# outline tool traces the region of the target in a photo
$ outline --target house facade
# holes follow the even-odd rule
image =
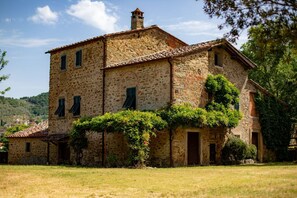
[[[143,12],[136,8],[131,17],[131,30],[101,36],[50,50],[50,80],[49,105],[49,122],[48,135],[46,139],[48,151],[48,163],[54,164],[74,162],[74,154],[68,146],[68,136],[74,120],[87,116],[97,116],[109,112],[117,112],[127,107],[131,107],[139,110],[152,110],[162,108],[169,104],[189,103],[196,107],[204,107],[209,100],[204,85],[208,74],[222,74],[240,90],[240,104],[238,108],[243,113],[243,118],[237,127],[229,130],[221,128],[210,129],[187,128],[177,129],[171,139],[168,131],[158,132],[156,137],[151,140],[151,160],[152,165],[167,166],[172,161],[172,166],[181,166],[193,164],[208,164],[220,162],[220,152],[228,134],[232,133],[250,144],[255,144],[258,149],[258,160],[263,161],[265,154],[265,147],[262,140],[261,129],[255,108],[253,97],[259,87],[256,83],[248,79],[248,70],[253,69],[255,65],[224,39],[189,45],[180,40],[156,26],[143,27]],[[98,165],[110,158],[116,158],[119,162],[124,163],[128,156],[127,145],[121,133],[107,134],[88,132],[88,148],[84,150],[82,163],[89,165]],[[106,136],[102,142],[102,135]]]
[[[34,125],[28,128],[10,135],[7,138],[9,139],[8,162],[10,164],[46,164],[48,160],[47,155],[48,148],[47,147],[47,143],[41,140],[47,137],[48,133],[48,121],[44,121]]]

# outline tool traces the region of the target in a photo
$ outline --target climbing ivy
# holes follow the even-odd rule
[[[286,160],[287,154],[287,149],[290,141],[292,128],[292,122],[291,117],[289,113],[289,109],[283,104],[274,97],[258,93],[255,98],[256,105],[259,115],[259,119],[261,126],[261,131],[263,135],[264,144],[265,144],[267,148],[272,150],[276,152],[276,156],[278,161]]]
[[[154,112],[146,112],[126,110],[115,113],[107,113],[101,116],[98,116],[91,119],[78,120],[74,122],[73,129],[70,136],[70,143],[77,155],[77,163],[79,163],[82,156],[82,150],[87,147],[87,140],[85,136],[86,131],[92,131],[101,132],[105,131],[110,132],[120,132],[124,133],[131,151],[131,164],[142,167],[144,166],[149,156],[149,143],[151,135],[155,136],[155,132],[163,129],[166,127],[174,130],[179,127],[195,127],[199,128],[206,127],[225,127],[232,128],[237,126],[241,117],[240,112],[231,107],[239,101],[239,92],[235,86],[231,83],[222,75],[213,76],[209,75],[206,81],[206,90],[211,96],[211,98],[205,109],[193,107],[189,104],[169,105],[169,106]]]
[[[145,163],[149,156],[149,147],[150,137],[155,135],[155,131],[161,130],[166,127],[166,122],[159,117],[153,112],[145,112],[137,111],[125,110],[115,113],[107,113],[102,116],[95,117],[91,119],[83,121],[79,120],[75,122],[73,128],[71,136],[71,141],[74,148],[77,148],[76,152],[80,152],[88,145],[85,145],[85,131],[97,131],[97,132],[106,130],[108,132],[123,132],[127,140],[129,147],[131,150],[131,164],[137,167],[141,167],[145,166]]]

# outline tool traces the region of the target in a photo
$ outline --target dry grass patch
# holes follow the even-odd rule
[[[99,196],[108,197],[297,197],[297,165],[255,166],[219,166],[197,167],[145,169],[124,169],[84,168],[74,167],[52,166],[12,166],[0,165],[1,174],[0,181],[0,197],[101,197]]]

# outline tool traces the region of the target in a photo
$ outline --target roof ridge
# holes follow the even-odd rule
[[[101,39],[105,37],[109,37],[123,34],[127,33],[131,33],[135,32],[142,31],[154,28],[160,28],[156,25],[153,25],[139,29],[129,30],[118,31],[120,32],[109,33],[98,36],[93,37],[80,41],[69,44],[67,44],[63,46],[54,48],[45,52],[45,53],[49,53],[62,49],[73,46],[87,42],[98,39]]]

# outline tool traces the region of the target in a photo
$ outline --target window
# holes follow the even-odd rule
[[[82,65],[82,50],[80,50],[76,52],[76,67],[78,67]]]
[[[222,55],[218,53],[215,53],[214,58],[215,67],[216,66],[218,66],[222,67],[223,66],[222,61]]]
[[[63,98],[59,99],[58,106],[58,107],[56,111],[55,110],[55,115],[58,115],[58,117],[64,117],[65,115],[65,100],[66,99]]]
[[[62,55],[64,56],[61,56],[61,70],[66,70],[66,55]]]
[[[31,150],[31,143],[29,142],[28,141],[25,145],[25,150],[26,152],[30,152]]]
[[[81,97],[79,96],[74,96],[73,101],[74,99],[74,102],[70,110],[68,111],[71,113],[73,113],[73,116],[79,116],[80,114],[80,103]]]
[[[134,87],[130,88],[127,88],[126,93],[126,99],[123,105],[123,108],[130,109],[136,109],[136,88]]]

